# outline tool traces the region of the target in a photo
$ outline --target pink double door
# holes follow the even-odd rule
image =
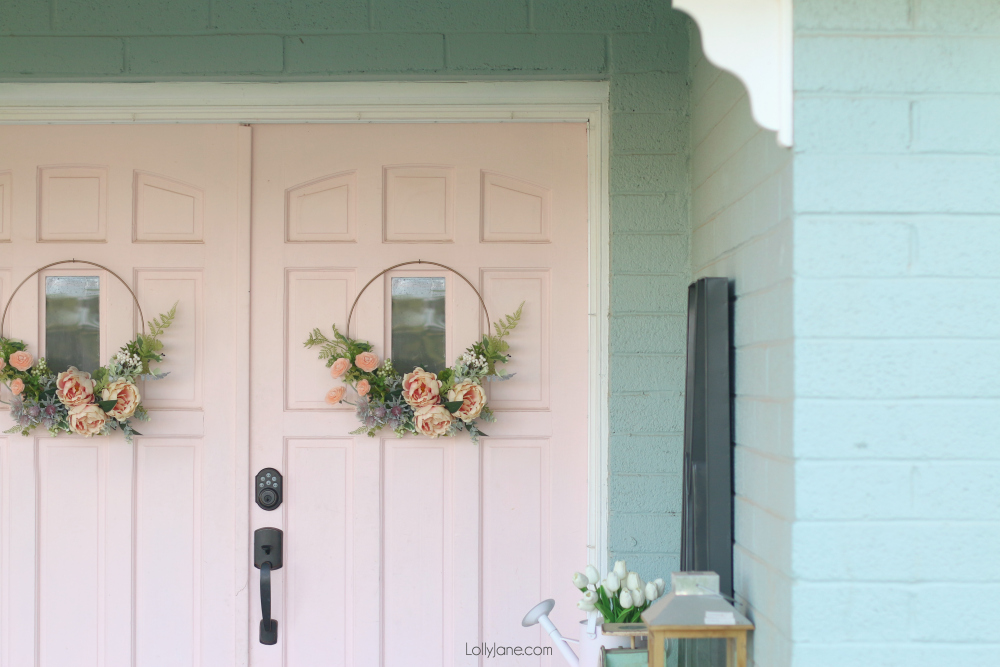
[[[99,262],[127,279],[148,317],[179,301],[177,321],[165,338],[169,379],[141,388],[152,417],[133,446],[116,437],[0,436],[0,667],[28,665],[372,665],[479,665],[478,646],[550,646],[538,627],[521,628],[522,615],[542,598],[557,598],[555,621],[570,635],[579,615],[569,577],[587,558],[587,138],[584,124],[473,124],[38,126],[0,128],[0,297],[37,267],[69,257]],[[439,439],[351,436],[358,424],[351,404],[327,405],[323,396],[338,383],[304,341],[311,328],[346,328],[348,312],[362,286],[387,266],[419,259],[448,265],[477,285],[494,320],[525,302],[522,322],[511,338],[513,380],[489,385],[489,402],[498,417],[477,446],[465,435]],[[380,357],[408,357],[401,325],[407,286],[435,293],[427,314],[435,351],[450,365],[488,326],[475,292],[454,273],[436,266],[403,266],[375,280],[359,299],[350,334],[371,341]],[[26,340],[36,353],[45,355],[47,276],[97,276],[100,287],[100,361],[133,335],[138,322],[126,290],[100,269],[66,264],[30,280],[14,299],[4,334]],[[254,531],[265,527],[283,531],[283,566],[270,574],[277,643],[259,643],[260,579],[251,554]],[[257,472],[267,467],[282,473],[282,504],[268,512],[254,502]],[[505,657],[511,665],[553,665],[559,657]]]

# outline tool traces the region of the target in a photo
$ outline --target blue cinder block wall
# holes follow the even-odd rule
[[[300,80],[557,79],[609,79],[611,84],[612,146],[610,181],[612,196],[610,546],[612,558],[625,558],[647,577],[665,576],[678,566],[685,298],[688,279],[688,19],[659,0],[316,0],[13,0],[0,3],[0,81]]]

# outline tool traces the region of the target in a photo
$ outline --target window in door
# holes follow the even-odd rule
[[[100,278],[96,276],[47,276],[45,280],[45,353],[47,365],[54,370],[61,371],[73,366],[83,371],[94,372],[100,365]]]
[[[418,366],[435,374],[446,368],[445,311],[446,281],[445,277],[392,277],[391,282],[391,344],[393,365],[403,373]]]

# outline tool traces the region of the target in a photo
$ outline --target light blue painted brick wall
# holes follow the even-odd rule
[[[21,0],[0,3],[0,80],[318,80],[507,78],[512,79],[610,79],[612,116],[611,193],[612,223],[610,525],[612,558],[626,558],[647,577],[665,576],[678,565],[685,297],[688,274],[688,137],[687,18],[660,0],[599,0],[583,4],[573,0],[210,0]]]
[[[992,0],[795,0],[795,6],[795,415],[795,521],[793,533],[793,652],[794,666],[996,664],[1000,637],[994,596],[1000,588],[995,562],[1000,543],[1000,281],[1000,6]]]
[[[791,664],[792,531],[796,483],[794,469],[791,418],[794,399],[792,381],[793,294],[792,257],[792,151],[778,146],[774,132],[764,131],[752,120],[747,92],[736,78],[719,70],[702,56],[697,28],[691,27],[691,266],[693,277],[720,276],[731,279],[734,293],[735,417],[734,582],[738,603],[756,625],[750,648],[755,666],[782,667]]]

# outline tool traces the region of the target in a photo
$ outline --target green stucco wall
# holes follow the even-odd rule
[[[646,577],[665,576],[678,565],[685,299],[688,276],[688,19],[660,0],[11,0],[0,3],[0,81],[294,80],[567,79],[609,79],[611,83],[612,145],[610,184],[612,197],[610,546],[613,558],[625,558]]]

